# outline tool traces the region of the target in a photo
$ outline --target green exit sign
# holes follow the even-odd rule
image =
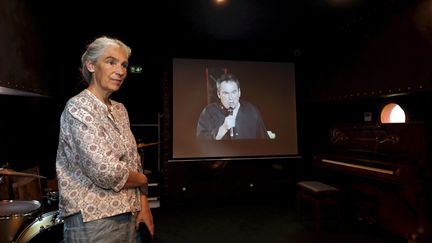
[[[130,66],[130,72],[133,73],[142,73],[143,69],[142,67],[137,65],[132,65],[134,66]]]

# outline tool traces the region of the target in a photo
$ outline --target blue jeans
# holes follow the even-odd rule
[[[81,214],[79,213],[65,218],[64,222],[63,239],[65,243],[80,243],[89,242],[94,243],[99,242],[104,243],[137,242],[141,242],[140,234],[135,229],[135,222],[136,216],[135,214],[127,213],[110,217],[92,221],[84,223]]]

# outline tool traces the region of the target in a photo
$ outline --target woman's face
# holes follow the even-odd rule
[[[220,88],[218,92],[218,96],[221,102],[226,109],[231,108],[235,108],[238,106],[239,100],[241,93],[239,88],[238,88],[236,83],[232,81],[225,81],[220,84]]]
[[[90,63],[86,66],[94,73],[92,83],[90,84],[94,86],[100,91],[110,94],[118,90],[122,84],[127,74],[128,60],[126,52],[120,47],[112,46],[108,46],[105,50],[103,55],[99,57],[94,65]]]

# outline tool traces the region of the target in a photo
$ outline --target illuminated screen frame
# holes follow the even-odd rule
[[[172,90],[172,157],[171,161],[198,160],[229,159],[281,157],[298,157],[297,118],[296,93],[294,63],[221,60],[173,58]],[[241,100],[249,101],[257,107],[260,112],[268,131],[273,132],[276,137],[272,139],[219,140],[199,140],[196,136],[196,128],[199,115],[209,102],[208,87],[209,71],[216,69],[226,69],[231,72],[239,79],[241,88]]]

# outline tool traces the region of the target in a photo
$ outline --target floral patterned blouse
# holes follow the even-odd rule
[[[112,109],[108,110],[107,106],[93,95],[89,90],[86,89],[68,101],[61,116],[60,132],[56,163],[56,170],[60,195],[59,208],[60,215],[64,217],[81,212],[84,222],[112,216],[128,212],[135,212],[140,210],[139,189],[123,189],[129,174],[129,169],[135,171],[141,171],[140,160],[135,139],[131,131],[127,111],[123,104],[111,100]]]

